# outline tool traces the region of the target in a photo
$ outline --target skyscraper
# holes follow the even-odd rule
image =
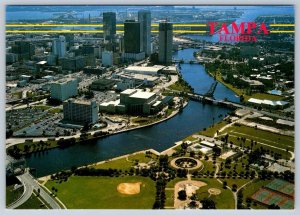
[[[140,10],[142,11],[138,11],[138,20],[141,24],[142,44],[142,51],[149,56],[151,53],[151,12],[147,10]]]
[[[136,22],[135,20],[126,20],[124,24],[124,48],[123,59],[128,60],[141,60],[145,58],[145,52],[142,51],[142,41],[141,26],[140,22]]]
[[[64,57],[66,52],[66,41],[64,36],[60,35],[59,38],[54,39],[53,41],[52,48],[53,54],[58,56],[60,58]]]
[[[103,15],[103,26],[104,38],[105,40],[109,40],[113,39],[116,33],[116,13],[112,12],[104,12]]]
[[[140,53],[142,50],[142,42],[141,27],[140,22],[136,22],[135,20],[126,20],[124,24],[124,37],[125,53]]]
[[[165,64],[170,64],[172,61],[172,52],[173,34],[173,27],[172,23],[165,22],[161,22],[160,24],[159,22],[159,49],[158,58],[160,63]]]

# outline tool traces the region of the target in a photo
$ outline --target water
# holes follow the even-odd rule
[[[215,81],[205,70],[204,66],[203,65],[195,64],[181,64],[182,75],[185,80],[194,88],[194,92],[196,93],[203,94],[207,93],[210,88],[210,87]],[[239,97],[231,90],[220,83],[219,82],[215,90],[214,97],[216,99],[220,100],[224,100],[225,98],[230,101],[239,103],[240,101]],[[173,57],[176,59],[180,59],[187,60],[187,61],[194,58],[193,53],[199,50],[195,49],[185,49],[175,53]]]
[[[64,149],[55,149],[36,155],[32,155],[26,159],[28,166],[36,168],[38,177],[54,173],[65,169],[69,169],[73,166],[80,166],[105,160],[126,154],[148,149],[154,149],[158,151],[163,151],[173,146],[175,142],[180,140],[191,134],[201,130],[213,124],[213,118],[215,118],[215,122],[220,121],[232,109],[191,101],[183,112],[168,120],[159,124],[149,127],[135,130],[114,135],[98,140],[93,143],[80,144]],[[214,82],[213,78],[205,73],[203,66],[197,65],[183,64],[182,69],[183,77],[194,87],[196,92],[203,93],[209,88],[209,84]],[[229,98],[234,97],[234,93],[220,84],[216,89],[216,97],[220,98],[225,97]],[[175,53],[173,57],[179,57],[188,60],[193,59],[193,53],[196,49],[186,49]]]
[[[37,169],[37,176],[42,176],[54,173],[65,169],[69,169],[73,166],[80,166],[108,159],[137,151],[149,149],[154,149],[158,151],[162,151],[173,146],[175,142],[180,140],[193,133],[203,129],[213,123],[212,119],[215,118],[215,122],[221,120],[230,110],[230,109],[191,101],[183,112],[168,120],[159,124],[149,127],[109,136],[94,142],[95,143],[78,144],[69,148],[63,149],[54,149],[39,155],[40,156],[32,156],[26,159],[29,166]]]

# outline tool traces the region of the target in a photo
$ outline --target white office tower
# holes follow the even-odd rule
[[[173,34],[173,27],[172,23],[165,22],[161,22],[160,24],[159,22],[159,49],[158,58],[160,63],[165,64],[170,64],[172,61],[172,52]]]
[[[74,123],[87,124],[93,124],[97,122],[98,120],[98,106],[95,100],[90,101],[82,100],[69,99],[69,100],[64,102],[63,105],[64,120],[66,120],[70,121]]]
[[[78,83],[77,79],[76,79],[68,78],[70,79],[62,80],[58,81],[51,84],[51,90],[50,88],[51,94],[51,98],[56,99],[60,101],[64,101],[69,98],[78,94]]]
[[[113,64],[113,52],[111,51],[103,51],[102,54],[102,65],[106,67],[108,66],[112,66]]]
[[[66,42],[65,37],[61,35],[62,36],[58,36],[60,37],[53,40],[52,49],[54,55],[56,55],[60,58],[64,57],[66,53]]]
[[[141,24],[142,43],[142,51],[146,53],[145,54],[149,56],[151,53],[151,12],[147,10],[141,10],[143,11],[138,11],[138,22],[142,23]]]

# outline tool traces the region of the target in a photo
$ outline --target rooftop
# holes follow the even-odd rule
[[[150,67],[134,66],[130,66],[126,68],[125,67],[124,71],[127,72],[137,71],[146,72],[156,73],[163,68],[159,67]]]
[[[148,99],[155,95],[155,93],[149,92],[148,92],[139,91],[135,93],[130,96],[132,98],[137,98]]]
[[[122,94],[130,95],[136,92],[138,90],[134,89],[127,89],[123,91],[120,93]]]

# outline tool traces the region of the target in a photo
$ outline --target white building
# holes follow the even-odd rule
[[[66,41],[64,36],[60,35],[59,38],[54,39],[53,42],[52,48],[53,54],[58,56],[60,58],[64,57],[66,53]]]
[[[64,120],[70,121],[74,123],[78,123],[93,124],[97,122],[98,120],[98,107],[95,100],[89,101],[81,100],[69,99],[69,100],[63,103],[63,106]]]
[[[107,66],[112,66],[113,64],[113,52],[109,51],[103,51],[102,54],[102,65],[106,67]]]
[[[145,54],[149,56],[151,53],[151,12],[147,10],[140,10],[142,11],[138,11],[138,20],[141,24],[142,41],[143,43],[142,47],[142,51],[146,53]]]
[[[158,75],[159,71],[160,71],[165,67],[163,66],[156,65],[156,66],[147,67],[139,66],[129,66],[123,70],[126,73],[132,73],[148,75],[156,75],[154,76]]]
[[[51,98],[56,99],[62,101],[64,101],[69,98],[78,94],[78,83],[77,79],[73,79],[69,78],[69,79],[62,80],[52,83],[51,84]]]
[[[128,89],[126,90],[121,92],[120,95],[120,99],[116,101],[112,102],[105,102],[100,104],[100,110],[112,112],[118,112],[123,113],[125,112],[131,114],[151,114],[156,112],[160,110],[163,106],[162,101],[158,103],[159,99],[157,95],[155,93],[151,92],[146,92],[140,89]]]

